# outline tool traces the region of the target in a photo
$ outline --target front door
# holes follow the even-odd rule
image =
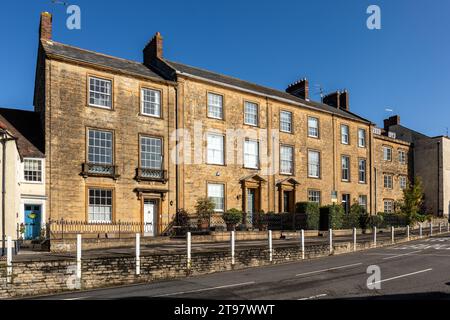
[[[342,203],[345,213],[345,214],[349,214],[350,210],[350,194],[342,194]]]
[[[157,200],[145,199],[144,200],[144,236],[154,236],[156,235],[157,227],[156,221],[157,209]]]
[[[41,205],[32,205],[26,204],[24,210],[24,217],[25,229],[24,240],[30,240],[35,239],[39,237],[41,233]]]
[[[292,191],[284,191],[283,193],[283,197],[284,213],[291,213],[292,211],[292,195]]]
[[[256,201],[255,203],[256,197],[255,198],[256,193],[256,189],[247,189],[247,210],[246,223],[250,225],[252,225],[253,221],[253,214],[255,211],[255,207]]]

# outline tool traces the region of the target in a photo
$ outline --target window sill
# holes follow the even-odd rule
[[[120,176],[118,173],[118,169],[116,165],[97,164],[93,163],[82,163],[82,170],[81,174],[83,178],[92,177],[102,177],[111,178],[115,180],[117,180]]]
[[[113,107],[99,106],[101,105],[88,104],[88,107],[100,109],[113,111],[114,110]]]

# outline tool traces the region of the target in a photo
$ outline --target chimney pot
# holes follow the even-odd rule
[[[40,39],[45,40],[51,40],[52,38],[52,15],[48,12],[42,12],[40,18],[39,37]]]
[[[306,78],[302,78],[302,79],[296,81],[287,87],[286,92],[290,94],[305,100],[309,100],[309,82]]]

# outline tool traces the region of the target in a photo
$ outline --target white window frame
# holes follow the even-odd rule
[[[112,110],[113,106],[113,82],[112,80],[94,76],[89,76],[88,79],[88,102],[89,106]],[[101,81],[107,83],[109,83],[109,93],[105,93],[100,91],[91,90],[91,80],[96,80]],[[109,105],[107,106],[99,104],[93,103],[91,103],[91,93],[103,95],[109,97]]]
[[[88,222],[91,223],[112,223],[113,219],[114,205],[114,191],[113,189],[101,188],[91,187],[93,188],[88,188]],[[97,191],[95,190],[100,191],[110,192],[111,194],[111,203],[110,205],[106,204],[101,205],[103,204],[98,205],[94,204],[92,205],[90,204],[91,198],[91,191]],[[105,214],[105,212],[102,213],[100,212],[95,213],[91,212],[91,208],[93,211],[96,206],[100,206],[100,208],[110,208],[110,218],[109,220],[105,219],[91,219],[91,215],[100,214]],[[100,198],[106,199],[108,198],[100,196]]]
[[[142,87],[141,90],[141,114],[147,116],[159,118],[161,118],[161,91],[159,90]],[[158,111],[154,113],[149,113],[145,112],[145,106],[146,104],[150,104],[150,108],[153,107]],[[146,92],[148,92],[155,95],[154,97],[155,101],[145,100],[146,94]]]
[[[308,150],[308,177],[313,178],[320,178],[321,170],[321,155],[319,151],[313,150]],[[319,160],[315,163],[312,162],[312,157],[310,156],[314,155],[312,154],[317,155],[317,160]],[[316,174],[313,173],[315,172]]]
[[[319,119],[316,117],[308,116],[308,137],[317,138],[319,138],[320,132],[319,123]],[[311,122],[314,123],[315,121],[315,126],[311,126]]]
[[[320,205],[321,201],[321,191],[319,190],[308,190],[308,202],[312,202],[316,203]],[[311,199],[315,199],[316,200],[311,200]]]
[[[384,174],[383,177],[383,185],[385,189],[393,189],[393,175],[391,174]]]
[[[280,131],[283,132],[288,133],[292,133],[293,131],[293,116],[292,112],[284,110],[281,110],[280,113]],[[283,115],[289,116],[289,122],[283,121],[282,116]],[[283,124],[284,124],[289,127],[289,129],[283,128]]]
[[[367,147],[366,146],[366,130],[361,128],[359,128],[358,131],[358,147],[363,148]]]
[[[259,123],[259,105],[255,103],[248,101],[244,101],[244,124],[257,127]],[[255,110],[250,110],[246,108],[251,108],[255,107]],[[254,122],[251,121],[255,120],[254,121]]]
[[[367,182],[367,160],[365,159],[360,158],[358,161],[358,182],[364,184]],[[364,168],[362,169],[361,163],[364,162]],[[362,180],[361,178],[362,172],[364,179]]]
[[[406,159],[406,151],[402,149],[399,149],[398,152],[398,159],[400,164],[406,164],[407,160]]]
[[[209,118],[217,119],[222,120],[224,119],[224,96],[216,93],[208,92],[207,95],[207,113]],[[213,111],[210,109],[215,108],[216,108],[220,110],[220,116],[215,115],[215,110]],[[218,98],[218,101],[220,101],[220,104],[215,104],[215,101],[212,101],[212,98]]]
[[[349,182],[350,180],[350,156],[344,155],[342,155],[341,158],[341,180],[345,182]],[[344,178],[344,170],[346,170],[347,174],[347,178]],[[346,162],[347,166],[345,167],[344,168],[344,163]],[[345,158],[347,161],[344,161]]]
[[[366,210],[367,213],[367,195],[359,195],[358,198],[358,204]]]
[[[384,213],[394,213],[394,201],[390,199],[386,199],[384,200],[383,201],[383,205]]]
[[[88,127],[87,134],[87,161],[90,163],[100,165],[113,165],[114,163],[114,134],[112,131],[99,129],[89,128]],[[107,133],[111,135],[111,162],[99,162],[91,161],[88,157],[92,154],[89,150],[90,146],[91,146],[89,142],[90,140],[90,134],[91,130],[93,132]],[[106,147],[96,145],[98,146],[92,146],[99,148],[99,150],[103,149],[107,149]]]
[[[45,175],[44,160],[45,159],[37,158],[24,158],[23,160],[21,174],[22,172],[22,182],[28,184],[43,184],[45,180],[44,173]],[[29,180],[26,180],[25,175],[25,168],[26,164],[25,163],[26,161],[39,162],[41,163],[38,166],[40,165],[40,180],[33,181]]]
[[[257,140],[249,139],[245,139],[244,142],[244,148],[243,152],[244,160],[244,167],[250,169],[259,169],[259,164],[260,166],[259,160],[260,162],[259,156],[260,158],[259,141]],[[247,146],[251,144],[256,144],[256,149],[257,153],[256,155],[252,154],[248,153],[248,149]],[[256,166],[249,165],[247,161],[246,160],[250,158],[248,157],[254,157],[256,156]]]
[[[349,145],[350,143],[350,129],[348,125],[343,124],[342,123],[340,127],[341,129],[341,144]],[[344,131],[345,127],[346,128],[346,132],[345,133],[345,129]]]
[[[294,147],[289,145],[280,145],[280,173],[282,174],[293,175],[294,171]],[[290,159],[285,158],[286,153],[283,153],[283,150],[290,150]],[[291,168],[288,172],[288,170],[283,170],[287,167]],[[288,164],[287,166],[284,164]]]
[[[162,170],[163,168],[163,142],[162,138],[149,136],[142,135],[141,137],[140,135],[140,150],[139,148],[140,156],[140,167],[142,168],[149,169]],[[143,140],[146,140],[144,139],[153,140],[159,140],[160,144],[160,153],[158,154],[154,152],[146,151],[143,150]],[[144,166],[143,163],[144,160],[143,153],[146,153],[150,155],[150,158],[152,155],[156,155],[156,157],[160,156],[159,162],[160,166]],[[148,159],[148,161],[157,163],[158,161],[159,160],[152,159]]]
[[[401,190],[405,190],[407,187],[407,177],[405,176],[399,176],[399,186]]]
[[[386,161],[392,161],[392,151],[393,151],[392,147],[387,146],[383,146],[383,160]]]
[[[224,165],[225,163],[225,137],[223,134],[213,133],[208,133],[207,136],[207,164],[216,165]],[[215,138],[220,138],[221,140],[221,149],[216,149],[215,146],[213,139],[217,139]],[[221,159],[219,160],[216,159],[218,153]]]
[[[208,182],[207,185],[207,196],[215,205],[214,212],[224,212],[225,210],[225,184],[223,183],[212,183]],[[209,188],[211,187],[216,187],[220,186],[221,188],[221,192],[222,194],[220,196],[212,195],[211,194],[213,190]],[[221,203],[219,201],[219,203],[213,199],[210,198],[218,198]],[[217,205],[221,205],[221,209],[220,206],[218,209]]]

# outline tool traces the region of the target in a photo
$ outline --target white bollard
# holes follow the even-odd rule
[[[269,261],[273,262],[272,261],[273,259],[273,255],[272,238],[272,230],[269,230],[268,235],[269,252]]]
[[[82,249],[82,238],[81,234],[77,234],[77,255],[76,262],[77,266],[76,269],[76,273],[77,283],[81,283],[81,275],[82,277],[81,268]]]
[[[375,248],[377,245],[377,227],[374,227],[373,230],[373,244]]]
[[[10,236],[8,236],[7,239],[7,283],[11,283],[12,281],[12,240]]]
[[[235,263],[235,231],[231,231],[231,261],[232,259],[231,264],[234,265]]]
[[[391,242],[392,244],[395,243],[395,230],[393,226],[391,226]]]
[[[433,236],[433,225],[431,221],[430,224],[430,237]]]
[[[442,227],[440,222],[439,225],[439,233],[442,233]]]
[[[191,232],[187,232],[187,269],[189,270],[191,267]]]
[[[305,244],[304,231],[302,228],[301,233],[301,243],[302,257],[303,261],[305,258]]]
[[[450,232],[450,223],[447,223],[447,232]]]
[[[136,275],[140,275],[140,234],[138,233],[136,233],[136,267]]]
[[[357,245],[356,236],[356,228],[353,228],[353,251],[356,251],[356,243]]]
[[[408,224],[407,229],[407,241],[411,240],[410,239],[410,227]]]
[[[333,252],[333,233],[332,229],[329,229],[329,249],[331,255]]]
[[[423,230],[422,223],[420,223],[419,226],[419,237],[422,238],[423,234]]]

